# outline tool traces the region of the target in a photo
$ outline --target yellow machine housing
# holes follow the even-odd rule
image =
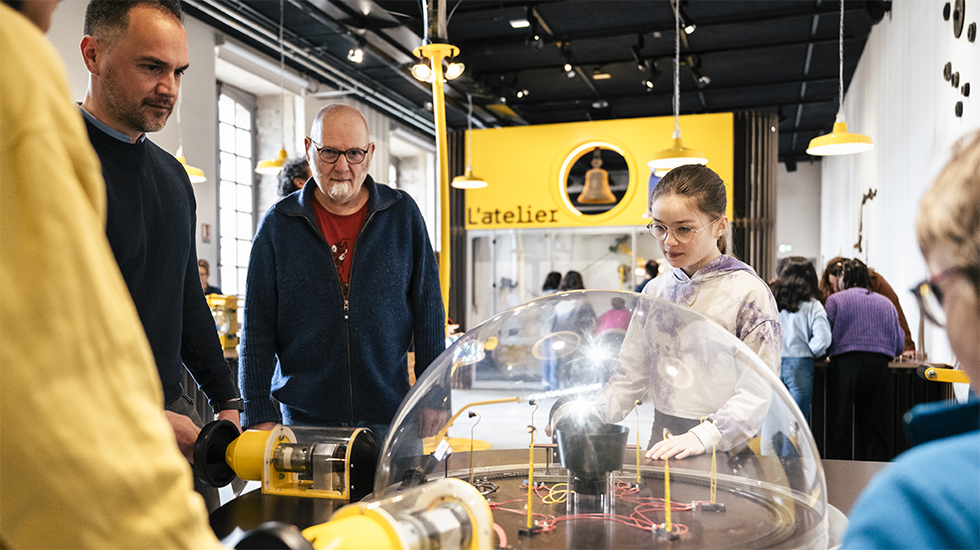
[[[363,428],[332,428],[278,425],[271,431],[248,430],[228,445],[225,455],[227,463],[241,479],[260,481],[263,493],[307,497],[352,500],[352,492],[366,494],[372,489],[366,479],[373,479],[373,469],[376,465],[377,445],[371,432]]]
[[[226,486],[236,475],[244,480],[260,481],[263,493],[294,496],[357,501],[372,491],[379,454],[379,447],[373,433],[365,428],[290,426],[278,425],[270,431],[248,430],[240,434],[234,424],[226,420],[219,420],[205,425],[195,441],[193,470],[196,480],[212,487]]]
[[[209,294],[206,298],[214,319],[217,332],[223,349],[227,350],[236,348],[239,342],[239,337],[238,335],[239,327],[237,319],[238,303],[238,297],[234,295]]]
[[[342,508],[333,515],[329,522],[307,528],[302,533],[315,549],[350,550],[369,548],[384,550],[419,548],[459,548],[463,550],[489,550],[492,546],[493,517],[485,498],[475,487],[458,479],[446,478],[421,485],[377,501],[353,503]]]

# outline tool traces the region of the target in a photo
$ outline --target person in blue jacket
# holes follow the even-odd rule
[[[913,446],[875,478],[855,504],[843,542],[843,548],[980,548],[980,402],[977,398],[980,383],[980,214],[980,133],[974,133],[956,153],[921,199],[916,227],[919,244],[931,276],[914,288],[923,314],[933,323],[945,327],[951,347],[961,367],[970,376],[971,396],[965,404],[929,403],[915,407],[906,416],[907,434]]]
[[[245,407],[242,424],[253,429],[272,429],[281,412],[283,424],[372,428],[380,443],[385,438],[394,414],[409,389],[407,354],[414,343],[416,377],[445,349],[445,316],[435,258],[424,221],[416,204],[406,192],[375,183],[368,172],[374,149],[365,117],[355,108],[334,103],[319,110],[304,145],[315,183],[278,201],[264,216],[253,242],[247,277],[240,369],[240,378]],[[441,410],[422,420],[421,432],[430,435],[441,428],[446,414]],[[278,412],[270,397],[280,404]]]
[[[771,286],[779,311],[782,330],[782,344],[780,378],[805,416],[809,421],[813,392],[814,359],[824,356],[831,343],[831,329],[825,310],[819,299],[819,292],[815,268],[806,258],[798,256],[787,257],[776,281]]]

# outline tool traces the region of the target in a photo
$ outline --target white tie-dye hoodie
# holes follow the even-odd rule
[[[597,397],[597,403],[607,422],[618,422],[633,409],[635,400],[651,399],[658,411],[677,417],[695,419],[706,417],[710,420],[692,429],[708,450],[713,446],[724,451],[758,433],[772,397],[771,385],[745,366],[746,360],[733,360],[739,350],[717,345],[717,339],[707,344],[704,323],[680,321],[672,309],[654,307],[649,310],[645,321],[635,313],[620,356],[619,368]],[[778,378],[781,347],[781,332],[779,312],[768,285],[758,277],[751,267],[727,255],[722,255],[705,265],[690,278],[677,267],[647,283],[643,293],[689,308],[723,327],[759,356]]]

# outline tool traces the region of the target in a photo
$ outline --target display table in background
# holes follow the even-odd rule
[[[889,374],[886,387],[882,388],[888,397],[886,439],[891,459],[908,449],[909,445],[904,435],[903,420],[904,414],[917,404],[953,399],[952,386],[948,383],[927,381],[917,376],[916,369],[923,363],[908,361],[889,362]],[[828,404],[827,397],[827,378],[829,367],[829,361],[819,361],[815,363],[812,408],[810,426],[820,454],[824,456],[829,435],[827,417]],[[948,367],[940,364],[930,364],[931,366]]]

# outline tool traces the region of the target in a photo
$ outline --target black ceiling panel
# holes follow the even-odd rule
[[[476,127],[485,127],[672,115],[674,32],[673,0],[571,0],[523,1],[447,0],[447,40],[461,49],[457,60],[466,64],[464,76],[446,84],[448,125],[452,130],[466,128],[466,94],[473,96]],[[679,0],[682,25],[696,25],[691,35],[682,31],[680,81],[682,114],[752,110],[771,112],[780,116],[780,159],[804,159],[808,140],[831,129],[838,106],[838,36],[840,3],[826,0]],[[413,49],[422,44],[425,27],[421,0],[284,0],[287,61],[290,67],[324,83],[355,91],[364,101],[424,133],[432,133],[429,87],[409,77]],[[188,13],[277,58],[279,2],[267,0],[184,0]],[[872,27],[890,8],[890,2],[879,0],[846,0],[844,20],[844,85],[849,84]],[[366,58],[360,65],[346,61],[348,49],[363,44]],[[515,29],[510,22],[525,18],[530,26]],[[516,119],[494,106],[503,104],[512,109]],[[574,67],[570,78],[564,69],[566,61]],[[595,73],[610,75],[606,80],[594,79]]]

